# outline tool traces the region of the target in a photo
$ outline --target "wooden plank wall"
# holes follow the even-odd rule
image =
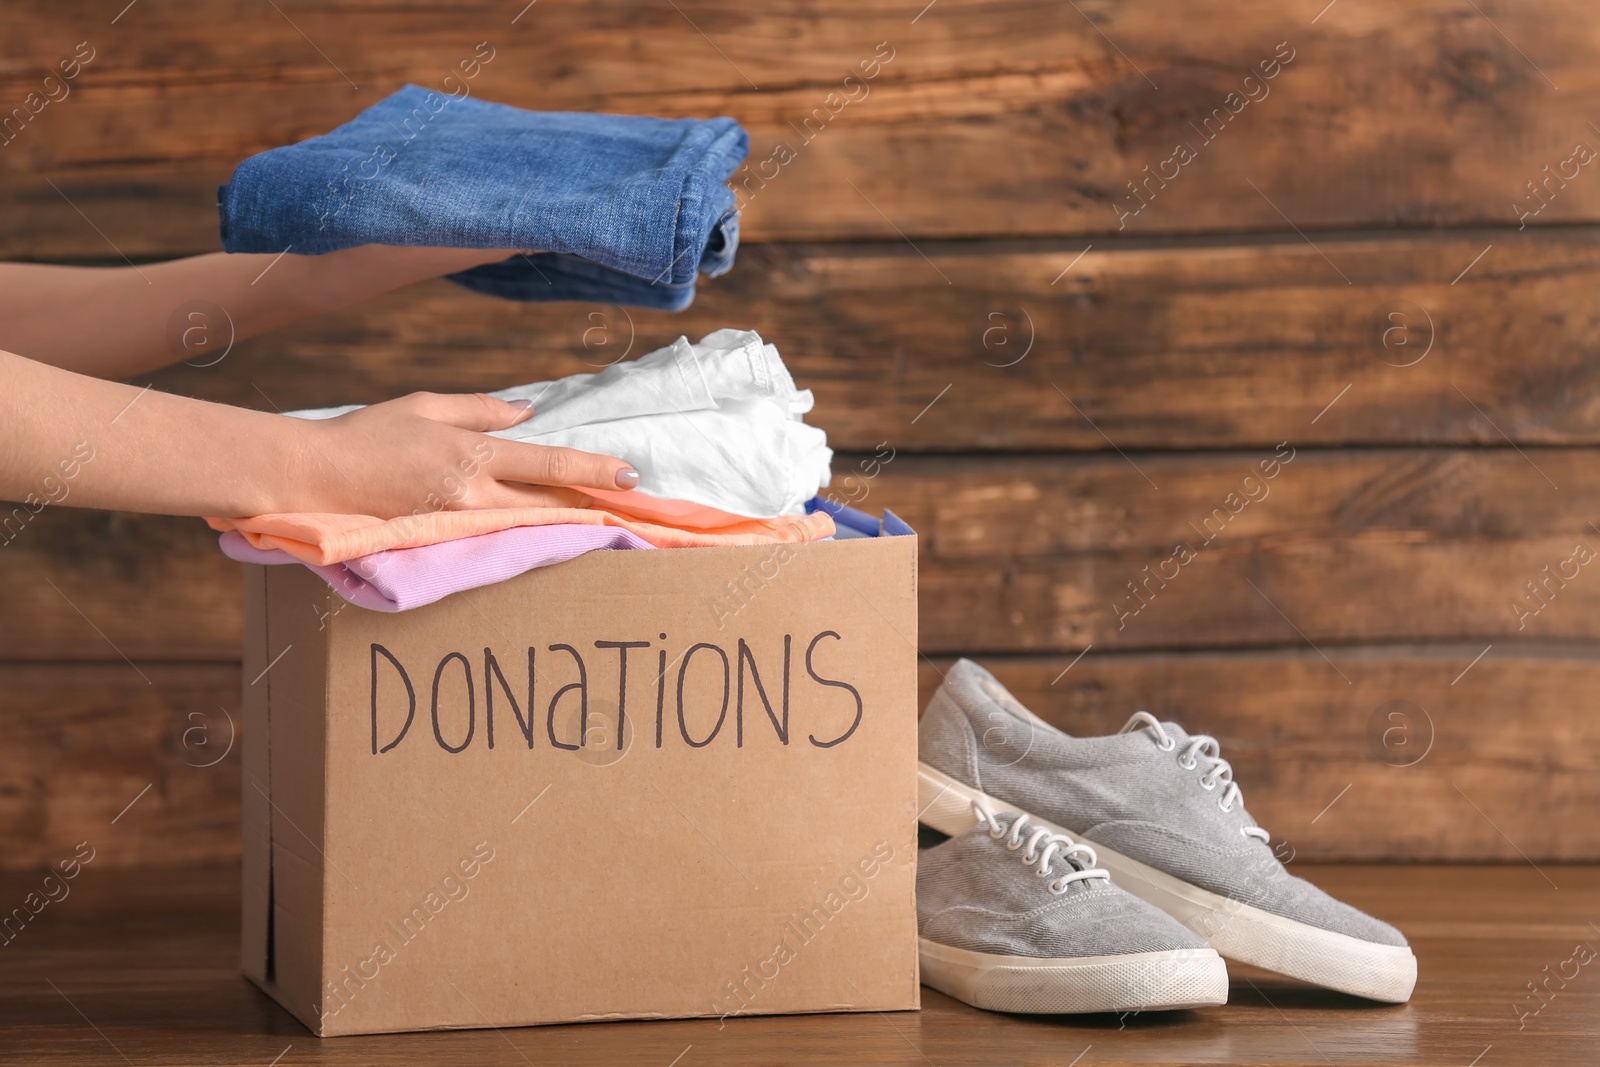
[[[476,95],[536,108],[738,117],[752,132],[751,166],[736,178],[747,207],[739,265],[680,316],[600,307],[503,305],[436,282],[234,348],[220,365],[158,373],[157,387],[260,408],[375,400],[413,389],[478,389],[581,371],[727,324],[755,328],[780,346],[839,451],[837,494],[900,512],[922,532],[924,692],[955,655],[978,655],[1043,713],[1073,732],[1111,731],[1141,706],[1218,736],[1260,821],[1311,858],[1600,859],[1599,578],[1573,559],[1600,549],[1597,176],[1586,164],[1600,141],[1600,10],[1576,1],[1190,1],[769,3],[251,2],[63,3],[11,9],[0,43],[0,105],[16,105],[84,41],[93,53],[65,99],[51,103],[1,147],[0,255],[53,262],[121,262],[215,249],[214,188],[246,154],[326,130],[407,81],[435,87],[484,41],[494,54],[471,84]],[[108,865],[236,857],[240,578],[197,521],[48,509],[0,551],[0,866],[35,866],[90,838]],[[895,457],[870,477],[861,461],[882,448]]]

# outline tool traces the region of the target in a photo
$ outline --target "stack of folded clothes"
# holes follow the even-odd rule
[[[230,252],[319,254],[368,244],[533,250],[450,277],[477,292],[524,301],[579,300],[678,310],[692,302],[697,275],[718,276],[732,267],[738,241],[738,205],[726,182],[748,153],[748,136],[736,121],[536,112],[407,86],[329,133],[247,158],[218,193],[223,247]],[[814,541],[835,535],[833,520],[813,498],[829,479],[830,454],[823,431],[803,423],[813,397],[796,387],[776,350],[751,331],[719,330],[695,345],[682,338],[662,350],[603,371],[506,389],[495,396],[533,401],[535,417],[495,436],[622,457],[640,474],[640,485],[628,493],[587,490],[592,507],[428,511],[393,519],[357,515],[302,514],[209,520],[230,557],[254,563],[301,563],[316,570],[352,603],[382,611],[402,611],[591,551]],[[293,412],[303,418],[332,418],[354,408]]]
[[[615,455],[628,461],[640,474],[640,486],[630,491],[584,490],[594,499],[591,507],[425,511],[392,519],[342,514],[293,514],[209,520],[227,556],[247,563],[302,563],[322,575],[347,601],[379,611],[403,611],[595,550],[695,547],[814,541],[834,536],[834,520],[813,499],[830,478],[831,453],[823,431],[802,421],[813,405],[810,390],[798,390],[775,348],[750,331],[718,330],[693,345],[682,337],[670,346],[602,371],[500,390],[495,397],[532,400],[536,413],[530,420],[491,436]],[[290,413],[304,419],[332,418],[357,409],[352,406]]]
[[[674,119],[619,115],[539,112],[407,86],[329,133],[257,154],[243,162],[218,195],[223,248],[228,252],[320,254],[366,244],[536,250],[451,276],[451,280],[481,293],[512,300],[601,302],[677,310],[692,303],[697,275],[720,276],[733,266],[739,231],[735,196],[725,183],[748,154],[748,135],[732,118]]]

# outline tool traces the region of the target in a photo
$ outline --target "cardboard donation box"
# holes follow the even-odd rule
[[[247,567],[244,667],[244,857],[242,966],[246,975],[319,1035],[625,1019],[917,1008],[919,996],[914,884],[916,849],[916,537],[892,514],[881,522],[844,510],[838,540],[796,545],[597,552],[399,614],[351,606],[303,566]]]

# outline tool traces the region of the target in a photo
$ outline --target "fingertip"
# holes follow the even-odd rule
[[[615,483],[618,489],[629,490],[636,488],[640,483],[640,476],[638,471],[630,467],[624,467],[615,473]]]

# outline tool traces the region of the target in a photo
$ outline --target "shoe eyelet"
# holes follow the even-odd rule
[[[1198,766],[1196,759],[1190,758],[1186,761],[1181,755],[1177,760],[1179,766],[1186,770],[1194,770]]]
[[[1209,791],[1215,790],[1217,783],[1214,781],[1208,782],[1202,777],[1200,780],[1201,787]]]
[[[1249,839],[1251,835],[1247,831],[1247,827],[1239,827],[1239,831],[1242,837]]]
[[[1230,805],[1225,805],[1219,801],[1218,807],[1222,812],[1231,814],[1232,809]]]
[[[1163,751],[1172,751],[1176,746],[1176,740],[1168,736],[1164,742],[1157,740],[1158,748]]]
[[[1053,885],[1047,886],[1048,891],[1055,896],[1059,896],[1064,895],[1070,887],[1065,885],[1058,886],[1051,884]]]

